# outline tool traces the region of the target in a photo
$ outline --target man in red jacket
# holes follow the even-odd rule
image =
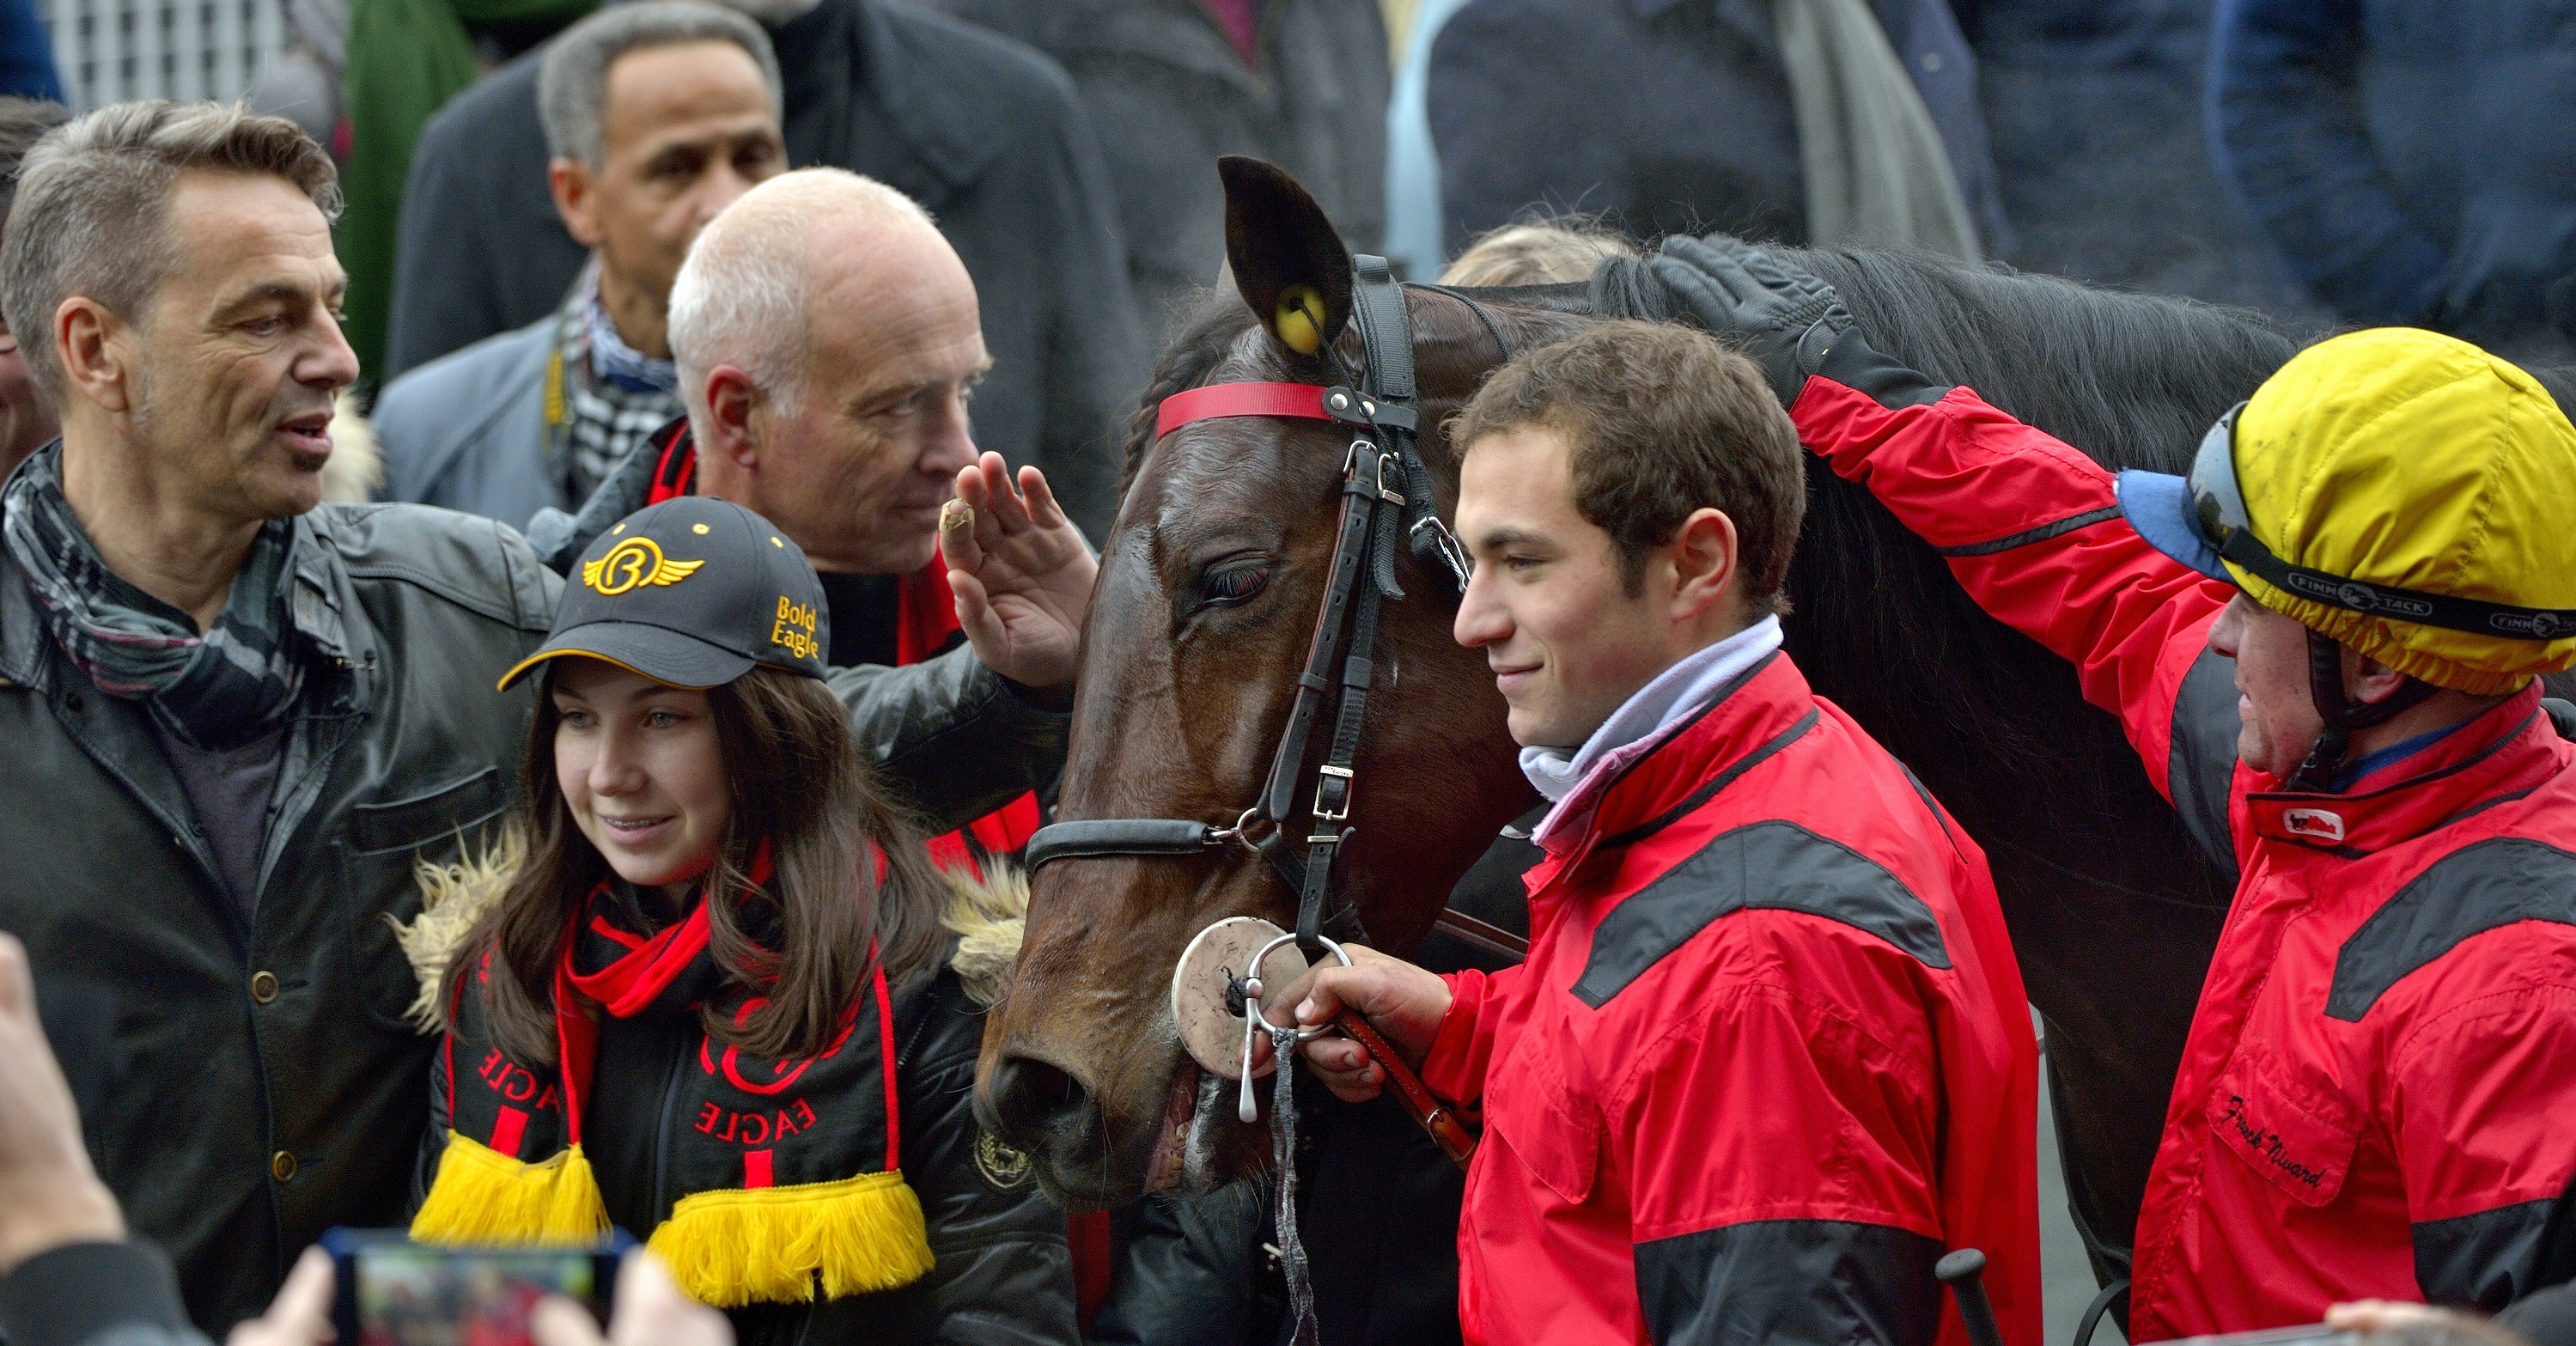
[[[1748,343],[1807,444],[1935,547],[1985,609],[2075,663],[2087,698],[2120,716],[2150,775],[2210,850],[2242,875],[2184,1051],[2137,1230],[2131,1335],[2141,1341],[2313,1321],[2340,1299],[2420,1299],[2494,1309],[2532,1290],[2550,1210],[2576,1162],[2576,752],[2545,715],[2536,675],[2576,665],[2576,428],[2526,373],[2461,341],[2409,328],[2353,332],[2305,350],[2208,432],[2188,478],[2107,472],[2082,453],[1868,347],[1830,286],[1729,238],[1672,242],[1653,268],[1710,329]]]
[[[1974,1245],[1991,1258],[1988,1287],[2009,1346],[2040,1346],[2034,1147],[2036,1055],[2029,1015],[1984,856],[1894,759],[1808,684],[1780,647],[1781,587],[1805,505],[1794,436],[1752,363],[1690,329],[1618,322],[1523,353],[1490,378],[1452,432],[1466,448],[1457,523],[1477,563],[1454,632],[1488,655],[1531,781],[1554,805],[1535,835],[1547,856],[1530,874],[1531,956],[1509,972],[1437,975],[1367,952],[1282,994],[1306,1025],[1354,1005],[1419,1063],[1432,1090],[1482,1116],[1487,1131],[1468,1176],[1460,1233],[1462,1321],[1476,1343],[1769,1342],[1965,1346],[1964,1329],[1932,1273],[1943,1252]],[[1304,1054],[1345,1099],[1373,1094],[1381,1071],[1354,1042],[1324,1038]]]

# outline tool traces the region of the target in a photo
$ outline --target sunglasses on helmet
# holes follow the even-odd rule
[[[2377,584],[2296,565],[2279,558],[2254,532],[2235,465],[2235,424],[2248,403],[2240,402],[2228,410],[2204,436],[2187,478],[2195,530],[2220,556],[2286,592],[2336,608],[2457,631],[2545,641],[2576,633],[2576,608],[2530,608]]]

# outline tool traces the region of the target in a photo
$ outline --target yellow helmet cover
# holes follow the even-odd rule
[[[2545,388],[2519,367],[2455,338],[2417,329],[2382,328],[2338,336],[2303,351],[2262,385],[2236,419],[2234,465],[2252,530],[2277,556],[2293,565],[2378,585],[2527,608],[2576,608],[2576,430]],[[2536,675],[2576,666],[2576,628],[2548,640],[2454,630],[2335,607],[2286,592],[2230,560],[2226,568],[2254,599],[2405,674],[2477,696],[2515,691]]]

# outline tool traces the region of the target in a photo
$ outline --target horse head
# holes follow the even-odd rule
[[[1352,428],[1326,420],[1206,419],[1131,446],[1131,485],[1105,545],[1083,647],[1059,820],[1176,818],[1232,826],[1260,797],[1294,700],[1331,571]],[[1115,1204],[1161,1181],[1200,1191],[1266,1163],[1266,1142],[1234,1118],[1228,1084],[1189,1059],[1169,1007],[1174,964],[1193,935],[1222,918],[1250,915],[1292,925],[1298,896],[1252,848],[1233,844],[1184,856],[1088,856],[1055,861],[1034,874],[1024,942],[1009,988],[988,1017],[976,1102],[987,1127],[1031,1153],[1047,1191],[1072,1207]],[[1406,597],[1381,608],[1337,891],[1374,946],[1409,951],[1429,929],[1454,882],[1529,799],[1483,658],[1450,639],[1456,597],[1449,576],[1400,555],[1395,573]],[[1188,370],[1155,391],[1231,381],[1357,386],[1364,345],[1353,321],[1354,262],[1330,222],[1298,183],[1266,162],[1225,159],[1228,263],[1243,306],[1198,327],[1165,362]],[[1505,328],[1457,298],[1418,290],[1407,296],[1419,386],[1420,448],[1440,516],[1453,517],[1457,466],[1439,425],[1498,361]],[[1304,843],[1312,774],[1304,770],[1286,828]],[[1511,319],[1534,329],[1575,320],[1530,312]],[[1304,760],[1321,758],[1327,717]]]

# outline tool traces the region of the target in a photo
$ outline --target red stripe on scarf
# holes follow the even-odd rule
[[[555,1012],[567,1142],[581,1144],[581,1125],[596,1056],[598,1025],[583,1006],[593,1002],[617,1018],[631,1017],[648,1006],[706,949],[709,940],[708,903],[702,899],[683,920],[632,946],[632,950],[596,973],[583,974],[574,969],[577,940],[590,902],[587,898],[568,914],[559,949],[555,989]],[[764,839],[754,855],[747,879],[756,887],[768,883],[773,871],[770,847]]]

